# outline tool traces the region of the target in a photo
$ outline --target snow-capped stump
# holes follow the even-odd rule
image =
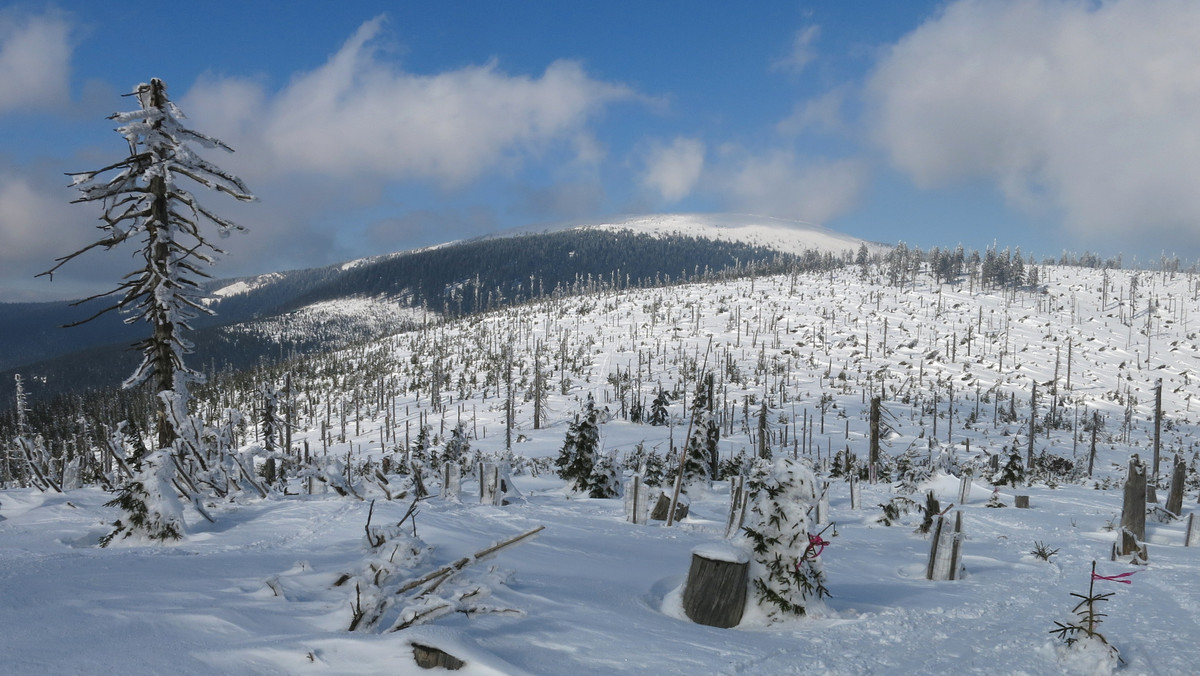
[[[735,627],[742,619],[747,596],[750,556],[744,549],[722,542],[698,546],[692,550],[692,558],[682,600],[685,614],[696,623],[723,628]]]
[[[444,668],[448,670],[458,670],[465,666],[466,662],[436,647],[416,643],[412,643],[414,658],[417,665],[422,668],[427,669]]]

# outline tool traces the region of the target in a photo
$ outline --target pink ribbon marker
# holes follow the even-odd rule
[[[1109,576],[1104,576],[1094,572],[1092,574],[1092,579],[1097,580],[1110,581],[1127,584],[1132,584],[1132,580],[1126,579],[1140,571],[1131,571]]]

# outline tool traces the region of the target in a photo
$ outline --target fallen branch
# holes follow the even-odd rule
[[[404,584],[396,591],[396,595],[403,594],[429,582],[435,582],[429,589],[422,591],[418,596],[433,590],[453,574],[487,557],[504,548],[517,543],[542,531],[546,526],[538,526],[538,527],[519,535],[486,548],[470,556],[462,558],[452,563],[431,572],[422,577]]]

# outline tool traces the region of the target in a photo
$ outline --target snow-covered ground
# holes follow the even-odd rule
[[[491,605],[520,613],[454,614],[397,633],[349,632],[357,594],[338,578],[361,579],[373,555],[363,530],[374,498],[373,525],[400,522],[410,499],[386,500],[378,488],[361,487],[368,500],[308,493],[295,481],[290,493],[213,505],[214,525],[189,510],[187,538],[167,546],[95,546],[116,515],[102,490],[87,488],[56,495],[14,488],[0,494],[0,643],[5,673],[364,674],[417,672],[410,643],[434,645],[468,661],[463,673],[986,674],[1103,673],[1086,655],[1063,653],[1050,633],[1087,590],[1093,560],[1103,576],[1137,570],[1130,585],[1098,581],[1097,591],[1113,591],[1101,630],[1122,653],[1125,674],[1194,674],[1200,613],[1200,548],[1184,547],[1184,522],[1147,522],[1148,566],[1108,561],[1121,506],[1120,478],[1132,452],[1149,457],[1154,382],[1163,379],[1164,459],[1178,452],[1194,464],[1195,279],[1187,275],[1111,272],[1106,291],[1099,270],[1043,269],[1044,293],[978,293],[964,287],[887,288],[860,277],[858,269],[557,299],[389,338],[333,358],[362,368],[308,385],[298,438],[319,453],[325,402],[340,402],[391,379],[404,383],[395,400],[373,409],[371,393],[341,442],[335,413],[328,455],[379,458],[384,424],[401,440],[424,412],[438,437],[461,419],[485,456],[503,452],[505,400],[494,377],[500,348],[514,345],[519,380],[529,373],[537,344],[549,345],[550,424],[532,430],[532,403],[517,396],[515,454],[552,457],[587,393],[614,416],[600,428],[605,451],[627,454],[638,444],[662,452],[685,435],[684,402],[672,402],[673,428],[622,421],[618,382],[639,383],[647,404],[659,386],[691,393],[699,370],[719,371],[719,398],[732,429],[721,438],[723,456],[753,448],[751,395],[769,397],[774,453],[803,456],[817,466],[844,447],[865,458],[867,393],[881,394],[891,423],[884,453],[951,459],[977,470],[963,514],[965,576],[952,582],[924,580],[930,540],[915,532],[916,512],[891,527],[878,523],[882,505],[901,493],[893,483],[862,484],[862,508],[851,510],[847,482],[830,478],[830,544],[821,556],[831,596],[823,613],[768,625],[754,615],[732,630],[697,625],[683,616],[678,595],[694,549],[724,539],[730,486],[723,480],[691,497],[691,515],[676,525],[627,523],[622,502],[572,496],[554,475],[525,470],[512,477],[522,496],[502,507],[478,504],[476,480],[465,476],[457,498],[420,501],[416,534],[434,549],[419,571],[437,567],[542,525],[535,538],[501,550],[467,574],[492,589]],[[985,455],[1025,447],[1031,382],[1038,382],[1040,416],[1056,390],[1061,417],[1072,426],[1096,412],[1104,418],[1094,478],[1085,481],[998,488],[1003,510],[985,506],[995,489],[982,471]],[[1054,426],[1038,433],[1034,447],[1086,465],[1089,433]],[[958,501],[959,479],[940,471],[921,483],[913,499],[932,489],[945,507]],[[430,411],[426,377],[435,353],[449,374],[441,412]],[[1047,562],[1030,554],[1037,542],[1059,551]],[[1121,304],[1138,274],[1136,305]],[[1031,509],[1014,508],[1014,495],[1029,495]],[[1183,511],[1196,504],[1194,474]],[[807,419],[812,443],[796,439]]]

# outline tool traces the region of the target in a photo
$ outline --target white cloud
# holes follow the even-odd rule
[[[848,128],[841,114],[849,91],[848,86],[840,86],[816,98],[799,102],[793,108],[793,113],[777,124],[777,130],[783,135],[794,136],[811,129],[822,133],[841,132]]]
[[[794,36],[790,53],[786,56],[779,59],[773,64],[775,68],[789,71],[796,75],[802,72],[816,57],[816,51],[814,45],[820,34],[820,29],[818,25],[812,24],[798,30]]]
[[[864,163],[855,159],[827,160],[799,158],[794,152],[779,150],[760,155],[737,156],[739,151],[730,151],[735,155],[713,183],[731,208],[741,211],[792,218],[823,224],[855,207],[868,179],[868,169]]]
[[[557,141],[586,155],[599,153],[587,135],[585,124],[607,104],[634,96],[626,86],[591,79],[575,61],[555,61],[538,77],[504,74],[494,62],[431,75],[418,75],[399,70],[381,58],[375,39],[381,30],[382,17],[365,23],[320,69],[298,75],[278,94],[267,94],[257,82],[207,78],[190,91],[184,106],[194,120],[205,119],[205,128],[235,144],[240,153],[254,154],[255,170],[262,173],[303,172],[343,178],[427,179],[449,187],[466,183],[491,170],[501,170],[544,152]]]
[[[65,18],[53,12],[42,15],[30,15],[7,11],[0,13],[0,112],[42,109],[62,104],[68,100],[68,82],[72,49],[69,41],[70,27]]]
[[[980,178],[993,181],[1014,206],[1060,209],[1067,223],[1078,230],[1108,233],[1156,231],[1165,234],[1195,233],[1200,220],[1200,43],[1200,4],[1187,0],[1084,2],[1030,0],[1008,3],[967,0],[956,2],[893,46],[881,61],[868,84],[877,139],[895,164],[923,188]]]
[[[678,202],[689,194],[701,176],[705,160],[705,147],[702,141],[680,137],[675,139],[669,146],[658,145],[652,148],[646,158],[646,168],[641,181],[644,186],[657,192],[668,203]]]

